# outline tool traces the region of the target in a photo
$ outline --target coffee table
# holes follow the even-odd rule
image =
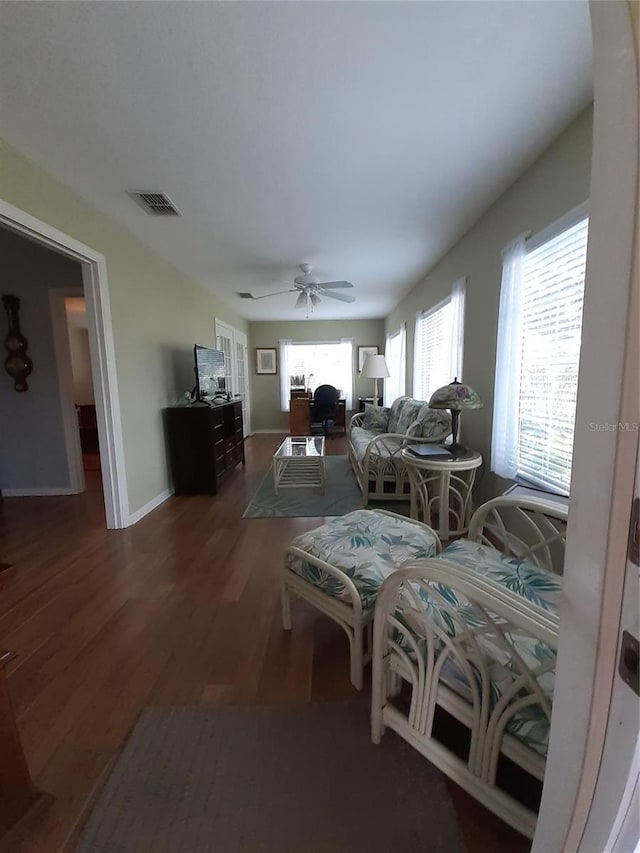
[[[277,495],[280,489],[291,488],[308,488],[316,489],[324,495],[325,477],[325,440],[324,436],[289,436],[282,443],[274,455],[273,459],[274,475],[274,490]]]

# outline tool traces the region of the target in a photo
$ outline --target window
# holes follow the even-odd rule
[[[398,331],[386,335],[385,352],[385,358],[390,375],[390,377],[384,380],[384,392],[383,401],[385,406],[390,406],[393,401],[406,393],[406,326],[404,322]]]
[[[313,390],[320,385],[329,384],[339,389],[345,398],[346,409],[353,409],[353,346],[351,340],[345,339],[337,342],[294,342],[286,339],[279,342],[279,360],[281,407],[282,412],[289,411],[290,387],[290,376],[304,375],[307,387]]]
[[[580,349],[588,226],[584,205],[529,240],[522,235],[505,248],[499,314],[492,445],[492,469],[501,476],[521,480],[551,492],[569,495]]]
[[[428,311],[421,312],[416,316],[414,351],[413,395],[415,399],[428,401],[435,390],[457,378],[460,382],[462,377],[463,328],[464,310],[465,278],[455,282],[450,296]]]

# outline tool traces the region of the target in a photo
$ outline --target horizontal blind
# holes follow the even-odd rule
[[[445,303],[417,317],[415,342],[416,352],[414,371],[414,385],[413,394],[416,399],[428,401],[435,390],[453,380],[455,371],[454,360],[454,329],[452,300],[448,299]]]
[[[589,220],[585,218],[529,253],[524,257],[521,308],[522,313],[521,368],[519,399],[517,474],[528,481],[562,494],[569,494],[580,351],[588,227]]]

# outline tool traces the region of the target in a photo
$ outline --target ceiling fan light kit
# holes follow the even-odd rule
[[[244,292],[236,294],[241,298],[255,300],[267,298],[285,293],[298,293],[295,304],[296,308],[306,308],[308,317],[310,311],[322,301],[321,297],[329,297],[345,303],[353,303],[356,299],[351,295],[333,292],[336,290],[353,288],[353,283],[346,281],[321,282],[316,276],[311,273],[311,266],[307,263],[298,265],[301,273],[295,276],[293,282],[293,288],[256,297],[250,293]]]

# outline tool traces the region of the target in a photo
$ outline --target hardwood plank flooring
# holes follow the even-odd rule
[[[79,496],[42,498],[6,498],[0,501],[1,558],[13,566],[0,574],[0,645],[17,653],[8,668],[8,684],[29,766],[37,786],[53,795],[53,803],[24,824],[9,842],[13,853],[51,853],[73,849],[73,839],[84,812],[99,789],[140,712],[147,704],[306,703],[358,697],[349,682],[348,642],[340,628],[301,602],[294,603],[291,634],[281,630],[276,570],[288,540],[322,522],[318,519],[241,519],[244,510],[281,438],[262,434],[246,440],[246,469],[238,468],[216,496],[173,497],[129,530],[106,531],[98,471],[87,471],[87,492]],[[468,851],[526,851],[530,845],[452,783],[448,784]],[[327,440],[327,453],[346,453],[344,437]]]

